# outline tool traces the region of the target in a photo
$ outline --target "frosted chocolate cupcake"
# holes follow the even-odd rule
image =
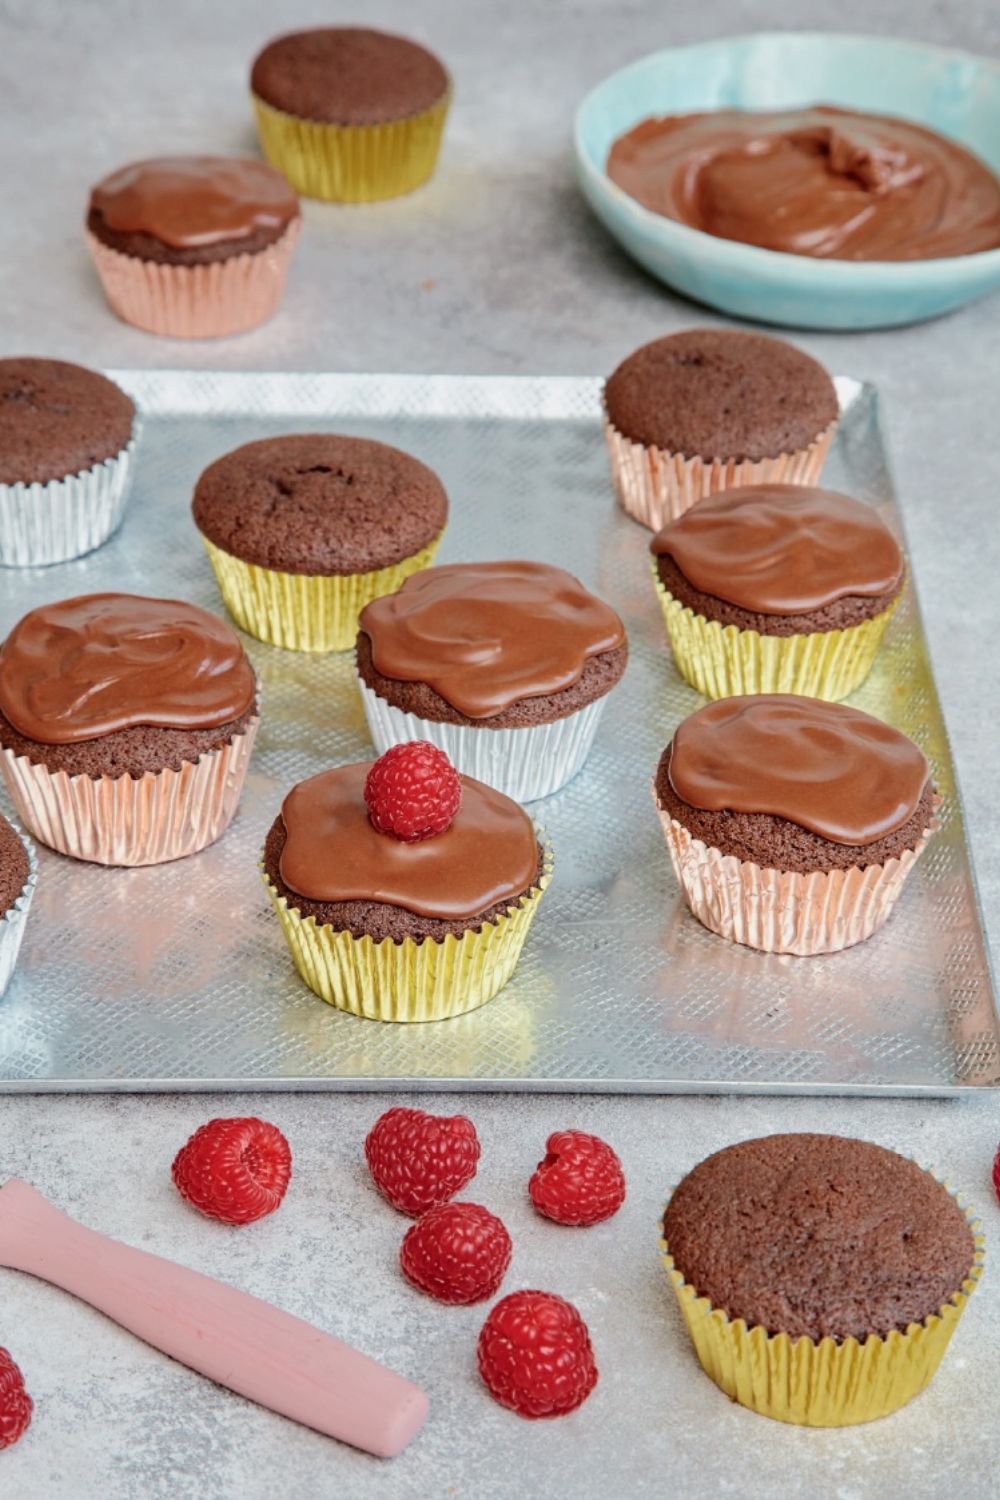
[[[700,709],[680,725],[660,760],[655,779],[655,799],[675,872],[692,911],[706,927],[726,938],[765,951],[807,955],[838,951],[869,937],[889,916],[907,875],[935,829],[937,797],[923,752],[902,733],[858,710],[806,697],[774,694],[728,698]]]
[[[292,789],[268,834],[261,870],[296,965],[307,985],[329,1004],[365,1017],[389,1021],[422,1021],[454,1016],[486,1003],[508,982],[549,878],[549,864],[529,818],[512,800],[468,777],[458,777],[445,756],[432,745],[399,746],[376,763],[348,765],[316,775]],[[391,798],[402,790],[403,818],[380,818],[379,781]],[[429,820],[415,828],[411,815],[431,808]]]
[[[40,606],[23,617],[0,647],[0,771],[23,824],[41,842],[67,855],[108,865],[148,865],[196,853],[221,835],[236,810],[258,723],[255,675],[236,634],[224,621],[190,604],[123,594],[95,594]]]
[[[966,1302],[981,1274],[982,1246],[966,1213],[939,1180],[902,1155],[863,1141],[816,1134],[787,1134],[746,1141],[719,1151],[696,1166],[672,1193],[663,1217],[661,1249],[701,1366],[730,1398],[764,1415],[809,1426],[839,1426],[869,1421],[898,1409],[921,1391],[935,1373]]]
[[[379,442],[326,434],[282,436],[249,443],[223,456],[204,471],[197,483],[192,508],[228,610],[241,628],[267,643],[304,651],[346,650],[354,645],[360,611],[371,599],[397,589],[407,575],[428,565],[435,553],[447,520],[448,498],[436,474],[412,456]]]
[[[688,682],[707,697],[718,698],[745,693],[786,692],[839,700],[865,680],[903,588],[906,567],[898,544],[873,508],[847,496],[809,486],[771,484],[731,489],[706,499],[658,532],[651,544],[657,588],[677,667]]]
[[[91,191],[85,234],[111,308],[125,321],[154,334],[177,337],[215,337],[243,332],[271,318],[282,300],[291,256],[302,224],[298,200],[279,171],[252,158],[216,156],[174,156],[133,162],[102,179]]]
[[[22,941],[25,923],[37,880],[35,855],[32,843],[6,819],[0,815],[0,999],[4,995],[10,982]]]
[[[605,429],[616,492],[624,510],[655,532],[705,496],[739,485],[767,483],[816,484],[838,420],[838,400],[832,380],[817,362],[784,341],[762,335],[720,329],[692,329],[647,343],[621,363],[604,385]]]
[[[120,523],[129,494],[139,424],[134,403],[117,385],[98,373],[74,364],[32,357],[0,358],[0,565],[21,566],[47,565],[74,559],[98,547],[112,535]]]
[[[253,61],[251,90],[263,154],[304,196],[346,202],[368,202],[409,193],[430,178],[435,168],[450,99],[450,81],[446,70],[431,52],[407,38],[363,27],[324,27],[294,33],[272,40]]]
[[[396,593],[377,600],[362,612],[357,643],[357,668],[366,717],[378,752],[405,740],[424,739],[440,746],[460,770],[523,802],[547,796],[566,784],[584,766],[608,695],[624,674],[629,648],[619,615],[564,570],[539,563],[518,561],[444,565],[411,576]]]

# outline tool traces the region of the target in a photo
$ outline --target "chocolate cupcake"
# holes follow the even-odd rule
[[[74,857],[107,865],[151,865],[193,854],[216,840],[230,823],[237,806],[258,725],[255,675],[235,632],[218,618],[188,603],[122,594],[95,594],[40,606],[23,617],[0,647],[0,770],[22,822],[40,842]]]
[[[550,862],[527,815],[510,799],[473,779],[458,776],[442,752],[428,744],[406,744],[376,762],[343,766],[302,781],[288,794],[265,842],[261,870],[298,971],[312,990],[330,1004],[359,1015],[387,1021],[423,1021],[461,1014],[489,1001],[510,978],[550,876]]]
[[[935,1372],[982,1268],[982,1242],[968,1216],[942,1183],[907,1158],[865,1141],[815,1134],[787,1134],[746,1141],[721,1150],[698,1164],[672,1193],[663,1218],[661,1250],[702,1368],[731,1399],[778,1420],[814,1426],[840,1426],[869,1421],[896,1410],[923,1390]]]
[[[346,650],[354,644],[360,611],[372,599],[397,589],[408,574],[425,567],[435,555],[447,518],[448,498],[437,476],[416,458],[379,442],[325,434],[283,436],[249,443],[219,458],[198,478],[192,508],[227,607],[241,629],[268,643],[303,651]]]
[[[738,485],[769,483],[816,484],[837,424],[839,405],[833,381],[816,361],[782,340],[757,334],[717,329],[692,329],[645,344],[619,365],[604,386],[605,428],[616,492],[625,511],[654,531],[704,497]]]
[[[406,740],[427,739],[444,750],[459,769],[523,802],[554,793],[582,769],[608,696],[624,672],[629,652],[624,627],[618,615],[566,571],[540,563],[518,561],[446,565],[412,575],[397,592],[373,602],[362,612],[356,650],[359,682],[371,736],[379,752]]]
[[[903,588],[906,569],[898,543],[872,507],[837,493],[808,486],[771,484],[726,490],[704,500],[658,532],[651,544],[657,588],[677,666],[689,684],[712,699],[746,693],[785,692],[831,699],[844,698],[865,680]]]
[[[449,76],[440,61],[424,47],[403,37],[362,27],[326,27],[292,33],[269,42],[253,62],[250,84],[263,155],[305,196],[343,202],[368,202],[409,193],[431,178],[436,164],[451,94]]]
[[[726,938],[764,951],[808,955],[838,951],[869,937],[889,916],[907,875],[935,829],[937,797],[923,752],[902,733],[857,709],[802,696],[777,694],[728,698],[699,709],[681,724],[660,759],[655,780],[655,799],[675,872],[692,911],[706,927]]]
[[[8,820],[0,815],[0,999],[4,995],[10,982],[22,941],[25,923],[37,880],[37,867],[33,845]]]
[[[74,364],[33,357],[0,358],[0,565],[21,566],[47,565],[74,559],[102,545],[119,526],[129,494],[139,425],[134,403],[117,385],[98,373]]]
[[[154,334],[187,338],[226,336],[247,330],[271,318],[282,300],[291,257],[302,223],[297,198],[279,172],[255,159],[219,156],[176,156],[137,161],[108,175],[91,190],[85,235],[110,305],[123,320]]]

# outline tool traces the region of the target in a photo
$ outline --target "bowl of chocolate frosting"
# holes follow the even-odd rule
[[[905,325],[949,311],[1000,286],[1000,62],[926,45],[884,38],[775,32],[670,49],[640,59],[605,80],[581,103],[574,123],[578,180],[595,214],[633,257],[666,284],[702,303],[743,317],[788,326],[846,329]]]

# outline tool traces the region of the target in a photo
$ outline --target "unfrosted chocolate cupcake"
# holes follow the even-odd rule
[[[967,1216],[942,1184],[907,1158],[868,1142],[817,1134],[787,1134],[746,1141],[715,1153],[693,1169],[672,1192],[662,1221],[663,1247],[672,1282],[704,1368],[728,1395],[767,1415],[812,1425],[839,1425],[868,1420],[898,1408],[924,1387],[935,1370],[978,1271],[977,1245]]]
[[[396,196],[420,186],[434,170],[450,96],[450,78],[440,61],[429,50],[404,37],[363,27],[325,27],[292,33],[272,40],[255,59],[251,73],[251,88],[263,152],[305,196],[344,201],[368,201]]]
[[[905,564],[898,544],[873,507],[838,493],[809,486],[771,484],[736,488],[705,499],[657,533],[651,545],[660,600],[677,666],[688,682],[707,697],[718,698],[753,692],[789,692],[833,699],[844,698],[866,678],[905,581]]]
[[[0,999],[4,995],[10,981],[21,944],[25,922],[36,882],[35,859],[32,844],[6,819],[0,814]]]
[[[135,405],[122,389],[99,373],[71,363],[34,357],[0,358],[0,565],[34,566],[71,560],[99,546],[118,528],[128,496],[138,422]]]
[[[426,739],[443,749],[459,769],[524,802],[551,794],[571,779],[586,760],[607,696],[625,672],[629,645],[618,614],[564,570],[541,563],[519,561],[446,565],[411,576],[396,593],[375,601],[362,612],[357,643],[358,674],[369,729],[379,752],[405,740]]]
[[[23,617],[0,647],[0,768],[22,821],[40,841],[66,854],[104,864],[135,865],[158,863],[196,852],[220,836],[235,812],[257,728],[256,678],[235,632],[219,618],[187,603],[122,594],[97,594],[40,606]]]
[[[643,345],[619,365],[604,385],[605,429],[617,494],[627,512],[655,531],[706,496],[737,485],[777,482],[809,484],[817,482],[838,418],[838,400],[832,380],[816,361],[783,341],[762,335],[719,329],[691,329]]]
[[[681,724],[661,757],[655,779],[655,799],[676,874],[694,914],[713,932],[757,949],[805,955],[837,951],[867,938],[888,918],[906,876],[932,833],[937,796],[923,752],[902,733],[858,710],[797,695],[771,694],[727,698],[697,711]]]
[[[291,649],[321,651],[346,649],[354,644],[359,612],[371,599],[398,588],[406,576],[432,560],[447,520],[448,498],[437,476],[417,459],[383,443],[329,434],[305,434],[266,439],[244,445],[218,459],[198,478],[192,508],[227,606],[237,623],[256,638]]]

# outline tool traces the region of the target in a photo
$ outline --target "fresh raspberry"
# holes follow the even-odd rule
[[[499,1218],[480,1205],[463,1203],[446,1203],[428,1211],[405,1233],[400,1252],[401,1270],[411,1283],[438,1301],[451,1304],[470,1304],[492,1296],[498,1290],[510,1263],[512,1243],[507,1230]]]
[[[426,740],[394,745],[372,765],[365,780],[364,797],[372,824],[379,833],[391,835],[402,841],[418,841],[441,834],[449,827],[459,808],[462,792],[460,777],[445,753]]]
[[[374,1182],[381,1193],[397,1210],[415,1218],[450,1199],[475,1176],[481,1147],[472,1122],[464,1116],[440,1117],[415,1109],[396,1107],[382,1114],[365,1141],[365,1153]]]
[[[535,1290],[510,1293],[492,1308],[478,1341],[478,1364],[483,1379],[496,1401],[527,1418],[553,1417],[569,1413],[582,1404],[597,1383],[598,1373],[588,1330],[576,1307],[557,1295]]]
[[[286,1138],[274,1125],[254,1118],[213,1119],[198,1129],[176,1156],[172,1168],[173,1181],[181,1195],[205,1215],[233,1225],[247,1224],[274,1212],[282,1202],[291,1176],[291,1152]]]
[[[1000,1148],[998,1148],[993,1165],[992,1177],[994,1188],[999,1202],[1000,1200]]]
[[[31,1422],[33,1403],[25,1388],[21,1372],[6,1349],[0,1347],[0,1451],[12,1446],[21,1438]]]
[[[553,1133],[547,1141],[545,1157],[529,1181],[529,1193],[537,1211],[560,1224],[578,1226],[589,1226],[608,1218],[618,1211],[625,1197],[625,1181],[620,1161],[611,1147],[595,1136],[580,1131],[569,1130]]]

